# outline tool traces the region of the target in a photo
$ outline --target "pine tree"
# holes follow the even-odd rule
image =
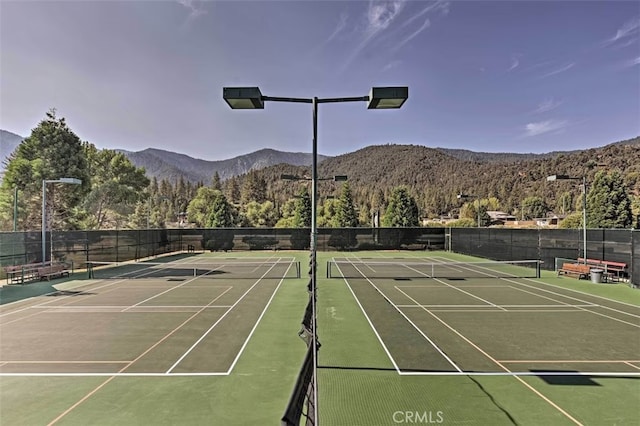
[[[220,177],[218,171],[215,171],[214,175],[213,175],[211,187],[216,190],[222,190],[222,186]]]
[[[356,227],[358,224],[358,220],[350,188],[347,182],[345,182],[342,187],[341,195],[337,207],[335,220],[337,227]]]
[[[310,196],[305,186],[300,192],[296,201],[294,217],[293,221],[292,226],[298,228],[307,228],[311,226],[311,212],[312,208]]]
[[[417,205],[414,198],[409,193],[406,187],[398,187],[393,190],[389,200],[388,205],[381,224],[385,227],[414,227],[419,225],[419,214]]]
[[[267,187],[265,179],[259,176],[257,172],[253,171],[246,175],[241,192],[240,200],[241,204],[246,204],[252,201],[255,201],[259,203],[266,201],[266,197]]]
[[[233,216],[231,206],[224,195],[219,191],[215,191],[211,207],[211,212],[206,223],[208,227],[233,227]]]
[[[82,185],[50,184],[46,186],[48,196],[46,208],[50,216],[49,226],[59,229],[79,227],[76,207],[80,205],[82,199],[91,189],[91,178],[84,145],[78,137],[67,125],[64,118],[57,118],[55,110],[53,109],[46,113],[46,117],[32,131],[30,136],[23,141],[9,158],[0,191],[0,216],[6,220],[13,215],[13,202],[14,188],[19,188],[19,228],[26,230],[40,228],[42,205],[41,197],[43,180],[55,180],[65,177],[81,179]]]

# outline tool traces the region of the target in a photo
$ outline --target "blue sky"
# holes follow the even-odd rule
[[[367,110],[365,103],[324,104],[319,106],[319,153],[336,156],[373,144],[399,143],[494,152],[543,152],[594,147],[640,135],[640,2],[636,1],[375,1],[262,1],[206,2],[194,0],[162,1],[0,1],[0,128],[26,136],[53,106],[77,134],[100,148],[120,148],[135,151],[150,147],[169,150],[208,160],[226,159],[267,147],[285,151],[310,152],[312,111],[309,104],[266,103],[264,111],[231,110],[222,99],[223,86],[259,86],[264,95],[287,97],[339,97],[367,95],[371,86],[408,85],[410,98],[400,110]]]

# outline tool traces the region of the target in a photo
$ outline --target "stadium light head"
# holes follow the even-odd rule
[[[369,93],[368,109],[396,109],[401,107],[408,98],[408,87],[373,87]]]
[[[457,195],[457,199],[463,200],[466,199],[473,198],[477,197],[473,195],[460,193],[460,194]]]
[[[232,109],[264,109],[264,100],[259,88],[257,87],[223,87],[223,98]]]
[[[82,180],[75,178],[61,178],[57,181],[60,183],[71,184],[75,184],[77,185],[82,184]]]
[[[333,177],[333,179],[336,183],[337,182],[347,181],[348,179],[346,175],[337,175]]]
[[[285,180],[301,180],[302,178],[296,175],[286,174],[281,174],[280,177],[280,179]]]
[[[548,181],[567,180],[576,180],[583,179],[578,177],[573,177],[566,175],[549,175],[546,180]]]

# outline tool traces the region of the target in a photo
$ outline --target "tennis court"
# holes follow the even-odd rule
[[[139,387],[139,401],[167,386],[164,397],[171,394],[176,399],[167,406],[181,405],[173,414],[179,423],[211,424],[213,414],[223,418],[239,414],[237,406],[246,404],[242,399],[222,409],[215,395],[238,379],[224,380],[234,375],[241,358],[252,360],[256,364],[243,367],[244,374],[257,375],[270,366],[269,349],[265,350],[262,365],[256,343],[265,349],[265,339],[284,346],[276,352],[290,351],[291,355],[282,356],[293,368],[286,377],[280,370],[271,378],[279,403],[273,404],[271,416],[279,418],[289,396],[303,345],[295,340],[303,298],[293,309],[267,314],[277,298],[302,291],[299,261],[293,256],[241,257],[200,255],[168,257],[154,262],[134,262],[119,264],[93,264],[87,274],[92,278],[65,284],[69,289],[0,306],[0,324],[2,335],[0,350],[0,374],[2,378],[2,424],[88,423],[87,410],[93,404],[106,404],[101,411],[113,410],[112,401],[120,397],[109,393],[127,383]],[[135,418],[153,420],[162,410],[162,397],[159,405],[153,404],[139,411],[131,402],[123,404],[121,410],[125,415],[124,423],[130,423]],[[194,402],[185,400],[193,391],[212,394],[210,399],[189,414],[188,409]],[[264,316],[271,317],[267,322],[280,322],[280,330],[272,324],[264,329]],[[227,393],[252,392],[250,383],[244,390],[228,388]],[[43,399],[50,402],[39,411],[33,412]],[[264,379],[258,378],[253,386],[263,384]],[[54,403],[60,399],[67,401],[58,406]],[[253,348],[254,353],[246,355],[247,348]],[[34,422],[23,422],[32,416]],[[266,414],[259,411],[258,419]],[[202,395],[194,399],[202,402]]]
[[[334,257],[327,260],[327,282],[318,299],[325,309],[318,330],[330,329],[319,336],[323,345],[319,362],[320,416],[330,424],[366,424],[422,423],[430,419],[433,423],[506,424],[562,424],[635,424],[640,418],[640,306],[568,288],[565,283],[576,284],[578,280],[541,274],[534,262],[488,262],[439,252],[429,256],[388,254]],[[593,407],[607,404],[617,412],[595,414]],[[362,399],[350,383],[369,389],[369,398]],[[344,403],[347,394],[353,396],[349,405]],[[597,388],[600,397],[592,400]],[[524,410],[523,403],[535,411]],[[334,342],[342,348],[331,347]]]

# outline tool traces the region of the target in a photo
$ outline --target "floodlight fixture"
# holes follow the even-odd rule
[[[373,87],[369,93],[368,109],[396,109],[401,107],[408,98],[408,87]]]
[[[264,99],[258,87],[225,87],[223,90],[223,97],[224,99],[232,109],[264,109]]]

